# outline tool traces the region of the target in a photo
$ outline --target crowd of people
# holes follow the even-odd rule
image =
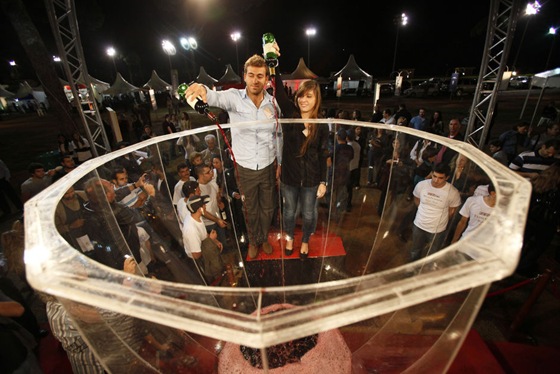
[[[487,176],[464,155],[433,140],[407,135],[397,130],[402,126],[460,141],[465,139],[460,118],[443,119],[441,112],[419,107],[415,116],[402,104],[397,108],[382,108],[378,102],[370,119],[363,118],[361,111],[333,110],[323,107],[319,84],[312,80],[304,82],[293,92],[288,91],[279,75],[272,79],[266,60],[254,54],[244,64],[245,89],[214,91],[199,83],[191,84],[185,94],[186,98],[199,97],[213,107],[221,108],[230,124],[260,120],[260,125],[231,127],[227,142],[221,141],[218,134],[210,131],[203,137],[192,135],[166,141],[164,145],[129,152],[87,175],[66,191],[55,211],[55,224],[59,232],[76,250],[104,265],[136,275],[194,284],[231,286],[227,271],[241,259],[255,260],[260,253],[271,256],[274,245],[269,235],[273,227],[282,231],[280,247],[284,257],[292,257],[294,250],[303,261],[318,249],[310,247],[310,238],[316,232],[321,206],[335,223],[341,220],[359,203],[354,197],[359,188],[376,188],[380,190],[377,213],[381,217],[401,198],[413,207],[401,222],[398,237],[407,243],[408,261],[415,261],[467,236],[490,216],[499,196]],[[489,155],[532,183],[533,190],[519,269],[520,273],[531,276],[537,271],[537,260],[550,244],[559,227],[560,195],[559,123],[550,121],[534,129],[522,122],[489,141]],[[29,178],[20,185],[20,194],[10,185],[10,170],[0,160],[0,210],[10,215],[12,207],[22,212],[24,203],[92,157],[91,146],[78,131],[69,138],[58,135],[59,166],[49,170],[39,162],[28,165]],[[74,367],[88,367],[91,372],[103,372],[92,353],[73,358],[67,335],[73,328],[63,304],[55,298],[45,296],[52,330],[62,342]],[[21,294],[33,292],[26,282],[23,263],[23,240],[9,240],[15,235],[23,239],[22,225],[2,235],[2,247],[8,262],[9,277]],[[135,116],[117,149],[154,136],[151,124],[144,125],[139,116]],[[161,134],[169,134],[191,128],[189,115],[183,111],[178,119],[172,105],[161,126]],[[0,303],[9,303],[1,316],[3,324],[10,324],[26,310],[25,303],[18,302],[0,287]],[[89,308],[83,319],[114,321],[117,315]],[[163,351],[165,345],[144,331],[140,344],[146,341]],[[31,341],[13,359],[23,362],[36,344]],[[373,129],[359,125],[363,119],[395,126]],[[277,125],[276,118],[302,119],[298,123]],[[72,342],[87,351],[87,344],[74,333]],[[310,120],[328,117],[328,125],[316,124]],[[300,241],[295,241],[300,215],[302,236]],[[337,120],[356,120],[355,125],[339,124]],[[133,330],[134,321],[118,319]],[[476,259],[476,253],[464,253],[469,259]],[[39,333],[35,330],[31,336],[36,340]],[[238,247],[243,258],[236,258]],[[228,150],[220,144],[231,144]]]

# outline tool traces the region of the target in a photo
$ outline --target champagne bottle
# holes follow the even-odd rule
[[[278,66],[278,56],[274,48],[275,38],[272,33],[265,33],[262,38],[263,42],[263,51],[264,57],[269,68],[274,68]]]
[[[213,119],[216,117],[209,111],[209,105],[205,102],[204,102],[200,96],[194,97],[191,96],[190,98],[186,97],[185,93],[189,86],[185,83],[179,84],[178,91],[179,95],[183,96],[187,102],[194,110],[200,114],[205,115]]]

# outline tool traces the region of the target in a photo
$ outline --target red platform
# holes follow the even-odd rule
[[[327,234],[317,230],[310,238],[309,243],[309,253],[308,258],[344,256],[346,253],[341,237],[333,234]],[[285,242],[281,244],[280,240],[281,234],[277,231],[273,231],[269,232],[268,240],[274,251],[270,254],[266,254],[260,249],[256,257],[251,259],[247,256],[246,261],[264,260],[299,259],[299,250],[301,246],[302,236],[302,231],[297,227],[294,234],[294,250],[291,256],[286,256],[283,250]]]

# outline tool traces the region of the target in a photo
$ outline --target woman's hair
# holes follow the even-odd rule
[[[302,97],[308,93],[308,92],[313,91],[316,99],[315,104],[311,110],[309,118],[319,118],[320,114],[321,102],[321,92],[320,85],[314,80],[307,80],[302,83],[298,88],[295,94],[295,99],[297,104],[298,99]],[[302,145],[300,149],[299,156],[303,156],[306,152],[309,146],[315,139],[317,135],[317,124],[311,123],[308,127],[309,132],[304,143]]]
[[[533,181],[533,188],[534,192],[541,193],[560,188],[560,162],[557,162],[552,165],[540,173]]]

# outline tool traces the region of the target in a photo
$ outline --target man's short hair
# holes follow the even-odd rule
[[[208,168],[209,170],[210,168],[211,167],[205,164],[203,164],[195,167],[195,173],[197,177],[200,175],[204,174],[204,169]]]
[[[440,163],[436,165],[434,169],[434,173],[445,174],[443,175],[449,176],[451,172],[449,165],[445,163]]]
[[[266,72],[267,76],[271,74],[270,73],[267,65],[265,60],[261,55],[255,54],[253,56],[249,57],[246,61],[244,65],[244,73],[247,73],[248,67],[267,67]]]
[[[186,163],[182,162],[177,165],[176,170],[178,172],[183,169],[185,168],[189,168],[189,167]]]
[[[111,179],[113,180],[117,180],[117,174],[120,174],[127,173],[126,169],[124,167],[114,168],[111,174]]]
[[[205,142],[208,142],[209,139],[212,139],[216,140],[216,136],[212,134],[207,134],[204,138]]]
[[[45,169],[44,165],[41,163],[37,162],[33,162],[29,164],[28,169],[29,173],[34,174],[37,169]]]

